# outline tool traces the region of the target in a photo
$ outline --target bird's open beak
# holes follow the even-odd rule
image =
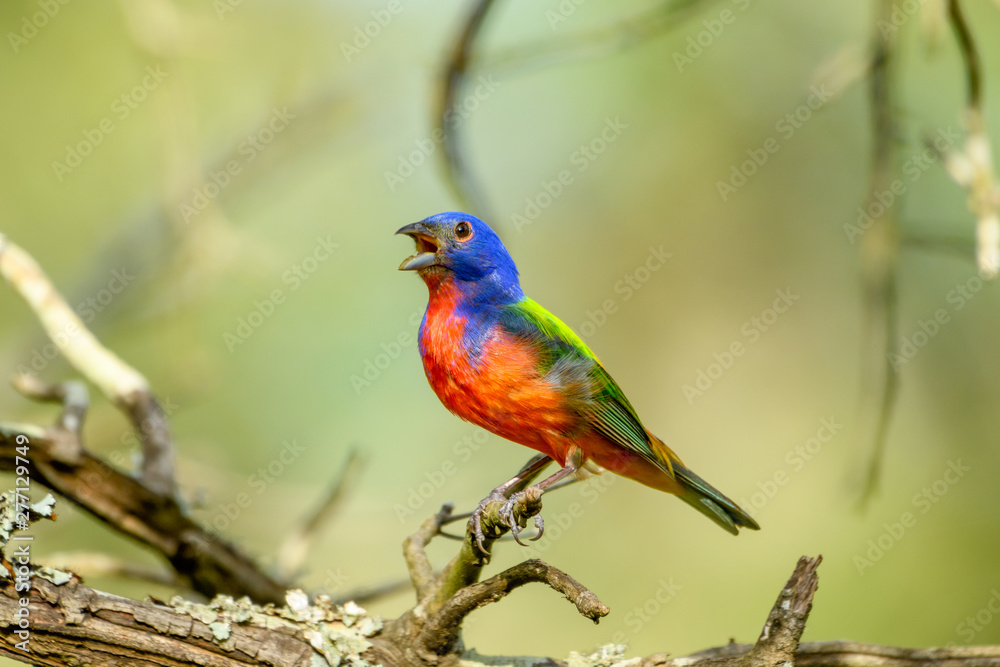
[[[438,240],[430,232],[425,223],[417,222],[405,226],[399,229],[395,234],[404,234],[412,237],[416,245],[416,254],[406,258],[399,266],[399,270],[417,270],[438,264]]]

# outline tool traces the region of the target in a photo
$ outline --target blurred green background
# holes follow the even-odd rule
[[[1000,623],[987,606],[1000,588],[1000,508],[997,504],[1000,294],[993,283],[959,302],[952,291],[976,276],[974,264],[959,254],[906,250],[900,260],[900,335],[910,337],[941,307],[950,318],[902,369],[902,389],[890,429],[882,490],[864,511],[857,505],[870,447],[873,395],[865,392],[860,256],[841,226],[856,221],[867,183],[870,142],[865,84],[857,81],[790,131],[781,121],[858,58],[869,41],[873,7],[863,2],[706,2],[668,31],[625,50],[551,65],[489,70],[489,57],[603,27],[650,7],[640,2],[561,4],[566,20],[550,25],[561,3],[547,1],[501,5],[482,41],[483,75],[494,74],[460,127],[500,232],[520,268],[525,291],[583,334],[627,393],[647,424],[714,485],[752,509],[764,530],[734,539],[676,500],[627,481],[569,488],[545,499],[549,536],[530,550],[589,585],[613,611],[597,628],[544,586],[529,587],[471,616],[465,642],[481,652],[562,656],[615,640],[630,644],[629,655],[690,652],[730,641],[755,641],[769,608],[800,554],[824,554],[820,587],[806,637],[920,646],[1000,642]],[[465,511],[519,467],[531,453],[458,420],[441,406],[424,379],[413,337],[427,292],[416,276],[395,271],[413,245],[391,234],[402,225],[457,206],[436,159],[410,154],[429,144],[440,69],[468,7],[462,1],[389,3],[130,0],[63,4],[32,37],[17,41],[40,2],[3,2],[0,125],[0,230],[33,254],[102,340],[143,372],[171,409],[183,492],[195,515],[271,565],[284,535],[322,496],[354,446],[367,457],[349,500],[311,554],[301,584],[335,594],[405,576],[400,542],[446,500]],[[950,32],[935,21],[942,3],[930,0],[902,26],[900,158],[920,154],[924,134],[961,125],[963,73]],[[972,220],[962,191],[932,163],[897,202],[905,229],[971,239]],[[76,550],[109,552],[140,563],[158,559],[62,502],[59,523],[36,527],[36,556]],[[47,344],[36,320],[12,290],[0,289],[0,373],[11,376]],[[995,2],[964,2],[984,56],[988,122],[1000,129],[995,103],[1000,63],[1000,23]],[[137,440],[120,414],[97,395],[86,428],[87,446],[105,456],[131,457]],[[724,202],[716,184],[772,137],[780,148]],[[0,388],[1,419],[49,423],[56,410],[28,402],[6,385]],[[148,584],[90,576],[89,585],[137,598],[171,592]],[[620,131],[592,161],[577,154],[617,118]],[[388,617],[409,607],[413,594],[402,592],[369,605]],[[489,569],[493,573],[525,557],[525,549],[504,544]],[[75,375],[60,359],[41,363],[41,378],[55,382]],[[736,341],[746,348],[721,375],[709,367]],[[774,321],[768,313],[779,289],[799,297]],[[573,180],[551,201],[539,196],[563,169]],[[702,395],[684,394],[702,370],[718,376]],[[514,225],[529,199],[546,205],[529,225]],[[638,270],[660,248],[672,256],[654,272]],[[701,38],[703,51],[681,67],[676,56]],[[440,540],[430,550],[440,566],[456,545]],[[225,511],[242,492],[254,501],[234,518]],[[813,442],[825,419],[840,425],[826,443]],[[401,182],[389,182],[402,163],[422,162]],[[356,52],[346,49],[366,26],[374,36]],[[725,9],[731,19],[716,37],[707,32]],[[968,469],[953,484],[943,481],[951,463]],[[906,511],[915,517],[901,536],[894,526]]]

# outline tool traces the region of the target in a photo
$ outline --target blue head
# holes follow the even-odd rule
[[[438,214],[399,229],[396,233],[408,235],[414,239],[417,252],[400,265],[399,270],[416,270],[431,290],[443,283],[453,280],[456,286],[473,301],[505,302],[516,301],[523,297],[519,282],[517,269],[507,250],[494,231],[484,222],[473,216],[458,212],[448,212]]]

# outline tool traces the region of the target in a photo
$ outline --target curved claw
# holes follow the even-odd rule
[[[474,512],[472,517],[473,527],[473,532],[475,536],[475,541],[478,548],[482,554],[486,555],[488,552],[484,544],[485,536],[482,529],[481,518],[481,512]]]
[[[471,513],[470,524],[471,530],[475,538],[475,543],[480,553],[488,558],[490,554],[484,543],[486,539],[482,525],[482,516],[487,506],[493,502],[498,501],[507,501],[506,497],[495,489],[490,495],[483,499],[475,510]],[[501,509],[501,521],[506,521],[503,517],[503,512]]]
[[[524,546],[524,543],[519,539],[520,527],[514,515],[514,508],[521,493],[512,496],[501,508],[499,513],[500,519],[510,530],[512,536],[517,543]]]
[[[530,539],[530,541],[537,541],[541,539],[544,533],[544,522],[541,514],[536,514],[534,518],[534,524],[537,530],[537,534]]]

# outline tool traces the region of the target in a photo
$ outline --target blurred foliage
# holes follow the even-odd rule
[[[778,589],[800,555],[822,553],[821,584],[806,640],[841,638],[914,646],[1000,642],[1000,620],[967,626],[999,590],[1000,513],[995,481],[1000,471],[999,292],[989,283],[959,307],[949,295],[977,274],[970,257],[933,249],[905,250],[901,259],[900,333],[910,338],[940,308],[950,317],[902,368],[902,393],[891,425],[881,493],[861,512],[856,503],[872,436],[864,415],[859,257],[842,226],[855,221],[865,193],[870,137],[865,86],[859,81],[788,132],[779,123],[806,102],[836,53],[864,51],[873,13],[867,2],[705,2],[669,30],[622,51],[550,66],[503,70],[460,120],[472,163],[529,294],[579,330],[625,389],[649,428],[664,438],[703,476],[754,511],[764,530],[734,539],[674,499],[626,481],[562,490],[545,501],[550,536],[532,551],[589,585],[613,611],[596,629],[541,586],[472,615],[465,642],[481,651],[558,656],[618,639],[634,654],[689,651],[755,637]],[[414,342],[426,288],[395,268],[412,247],[391,233],[402,225],[457,205],[439,170],[431,115],[443,59],[468,8],[465,3],[124,0],[63,4],[30,39],[4,47],[0,77],[7,101],[0,108],[0,230],[33,254],[106,344],[144,372],[172,409],[183,492],[195,515],[272,564],[282,533],[320,499],[355,443],[368,457],[362,479],[308,560],[303,583],[339,592],[404,576],[400,541],[445,500],[467,509],[526,460],[530,453],[461,422],[443,410],[425,382]],[[957,48],[931,0],[903,25],[900,155],[918,155],[925,134],[961,125],[962,78]],[[487,54],[612,24],[649,7],[644,3],[546,2],[500,6],[479,47]],[[972,240],[972,219],[960,189],[932,163],[895,203],[909,232]],[[74,375],[59,358],[48,362],[40,326],[10,290],[0,290],[0,374],[35,361],[47,381]],[[143,563],[156,560],[63,502],[58,524],[37,528],[36,555],[77,549],[108,551]],[[988,122],[1000,129],[995,100],[1000,64],[1000,23],[994,2],[968,0],[967,11],[983,52]],[[137,442],[118,413],[96,396],[86,432],[90,448],[128,462]],[[779,149],[724,202],[716,185],[772,137]],[[55,409],[31,404],[4,385],[2,420],[48,422]],[[46,2],[13,0],[0,5],[3,34],[21,33]],[[598,138],[609,119],[626,126],[583,170],[578,150]],[[91,577],[89,584],[125,595],[170,594],[147,584]],[[791,290],[799,299],[764,330],[753,324],[774,302],[776,290]],[[800,454],[826,418],[842,425],[827,443]],[[408,593],[371,605],[380,614],[394,615],[412,603]],[[684,395],[701,371],[719,375],[701,396]],[[524,557],[525,550],[506,545],[491,567],[500,569]],[[661,246],[671,259],[648,275],[638,269]],[[564,169],[573,177],[555,198],[540,197]],[[868,568],[858,563],[880,539],[890,547]],[[969,468],[955,484],[940,483],[951,461]],[[726,350],[738,340],[746,349],[722,370]],[[442,565],[455,547],[444,541],[431,547]],[[677,57],[701,40],[701,52],[680,68]],[[531,211],[527,199],[541,206],[531,225],[513,222]],[[386,177],[420,161],[401,183]],[[897,538],[904,511],[915,518]]]

